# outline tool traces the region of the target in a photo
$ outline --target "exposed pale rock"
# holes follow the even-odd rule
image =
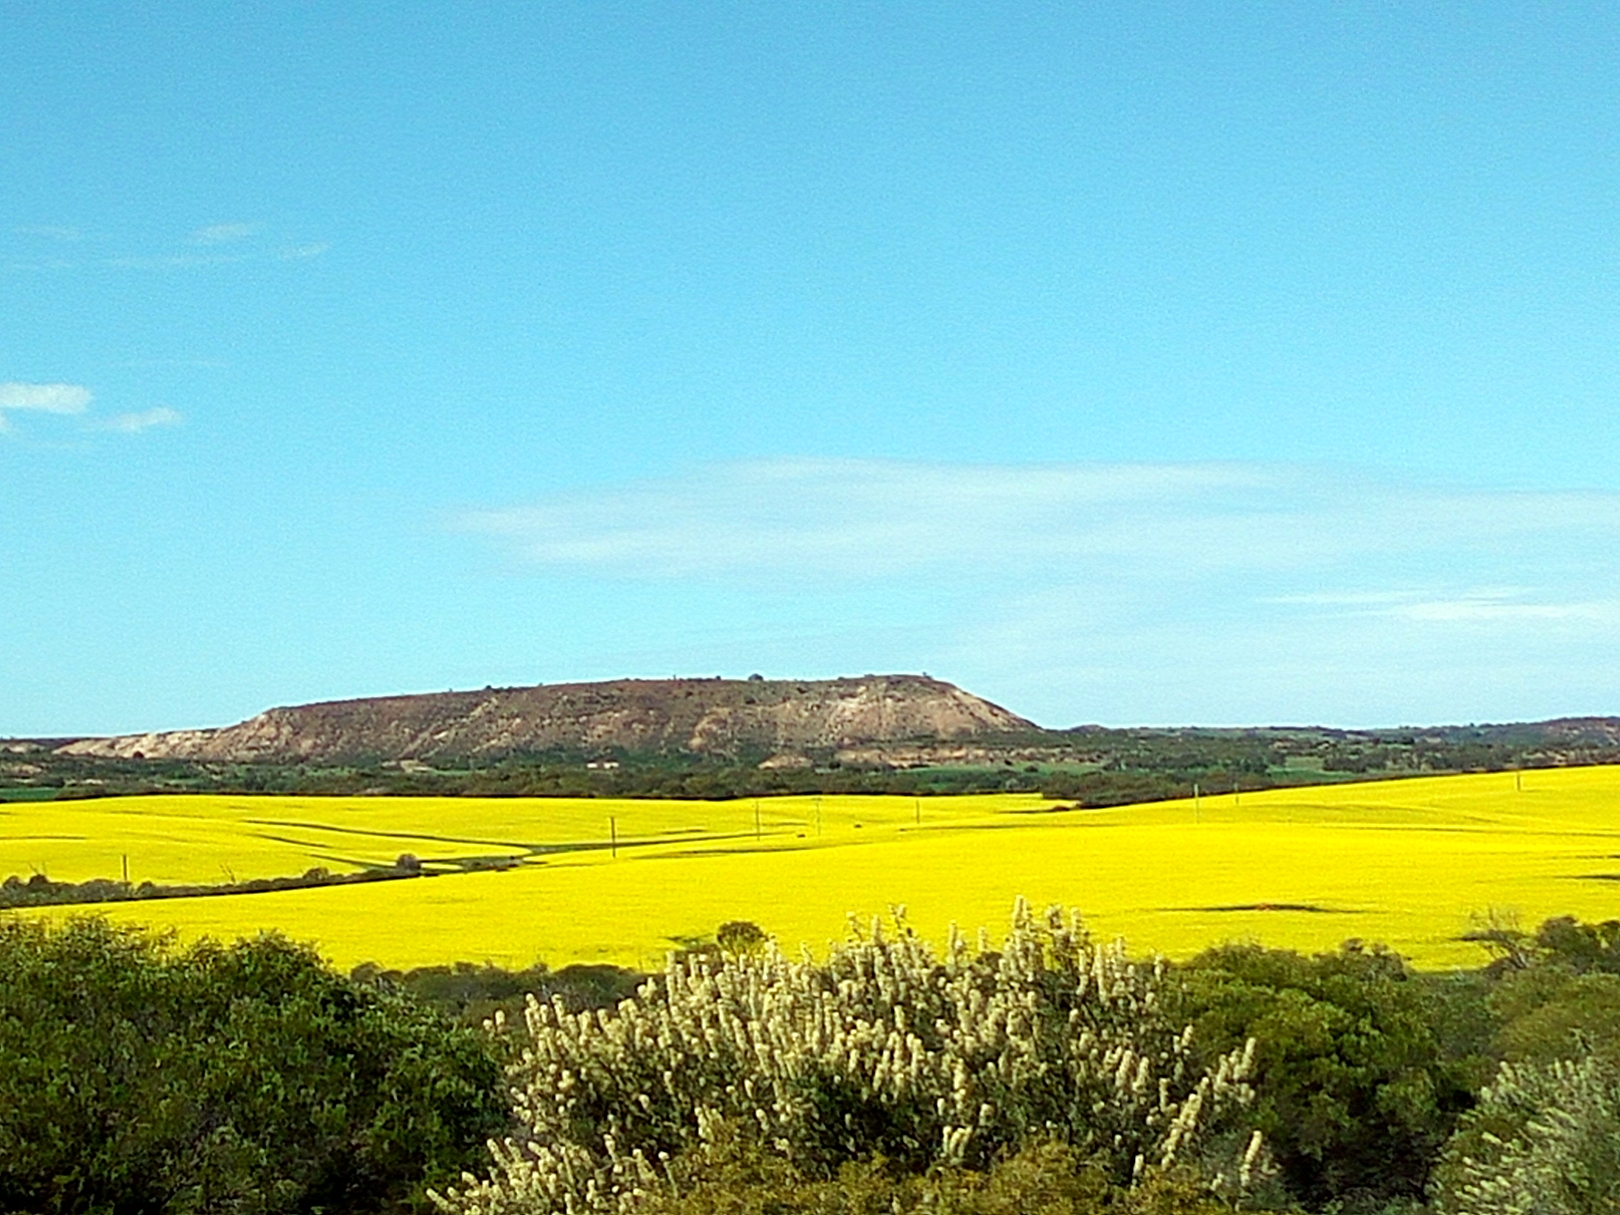
[[[290,763],[375,759],[427,761],[438,757],[557,751],[685,752],[721,756],[766,752],[781,756],[890,743],[990,740],[1037,729],[1030,722],[946,682],[911,674],[817,681],[725,680],[713,679],[629,680],[362,699],[273,709],[228,728],[78,740],[59,749],[64,754],[108,757]]]

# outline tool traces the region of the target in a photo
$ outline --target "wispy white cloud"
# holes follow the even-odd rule
[[[39,383],[5,382],[0,384],[0,411],[27,410],[59,414],[79,414],[85,411],[93,399],[92,391],[80,385],[64,383]]]
[[[1456,597],[1418,601],[1394,606],[1384,610],[1385,614],[1413,621],[1443,623],[1463,622],[1498,623],[1550,622],[1554,621],[1608,624],[1620,623],[1620,599],[1612,599],[1575,602],[1517,602],[1476,594],[1467,594]]]
[[[449,519],[450,530],[491,544],[510,568],[597,586],[610,601],[632,592],[644,615],[687,601],[729,605],[732,653],[837,654],[849,670],[891,667],[899,635],[913,665],[948,674],[1043,720],[1379,723],[1620,710],[1620,495],[1596,492],[1519,492],[1416,484],[1356,470],[1257,464],[1087,464],[1035,467],[951,466],[876,461],[786,460],[709,466],[683,476],[560,493],[524,504],[463,510]],[[796,613],[815,646],[799,651],[783,640]],[[747,622],[773,618],[772,639]],[[859,638],[889,637],[880,651]]]
[[[195,230],[190,235],[190,240],[195,244],[213,246],[236,243],[250,238],[260,232],[260,225],[251,223],[231,222],[210,224]]]
[[[214,358],[140,358],[125,360],[115,365],[121,368],[134,369],[222,369],[232,366],[230,361]]]
[[[1262,599],[1264,603],[1358,610],[1380,610],[1409,603],[1421,597],[1423,592],[1415,590],[1385,590],[1381,591],[1320,591],[1272,596]]]
[[[32,256],[0,262],[0,273],[38,273],[104,270],[178,270],[234,264],[307,261],[321,256],[331,248],[327,241],[296,241],[281,233],[278,243],[252,239],[265,235],[264,225],[255,223],[223,222],[198,227],[186,235],[184,246],[155,250],[127,251],[82,248],[77,257],[67,256],[69,250],[48,254],[39,249]],[[36,225],[14,227],[14,234],[70,245],[84,240],[85,234],[75,227]],[[98,238],[95,244],[111,243]]]
[[[170,407],[160,406],[143,411],[122,413],[109,418],[101,425],[102,429],[125,434],[133,434],[153,428],[179,425],[183,420],[183,415]]]
[[[13,274],[43,274],[75,270],[79,264],[69,259],[58,257],[47,257],[24,261],[10,260],[0,264],[0,271]]]
[[[558,496],[534,505],[466,511],[454,520],[457,528],[496,537],[525,561],[652,577],[685,577],[774,570],[867,579],[938,564],[1012,565],[1035,559],[1074,559],[1132,551],[1143,525],[1165,516],[1167,504],[1261,492],[1280,475],[1273,470],[1236,465],[1105,465],[1064,468],[945,467],[864,461],[793,460],[721,465],[681,478]],[[1183,541],[1194,522],[1190,517],[1178,521]]]
[[[1230,569],[1297,571],[1296,582],[1328,576],[1328,584],[1291,588],[1274,600],[1302,605],[1401,593],[1405,587],[1337,585],[1331,572],[1362,558],[1390,560],[1432,552],[1533,549],[1548,537],[1620,540],[1620,495],[1592,493],[1498,493],[1413,486],[1330,470],[1255,464],[1106,464],[1026,467],[946,466],[867,461],[791,460],[714,466],[683,477],[562,494],[528,505],[467,510],[454,517],[453,528],[492,537],[525,563],[647,578],[683,578],[775,572],[868,581],[932,567],[1021,574],[1038,569],[1057,578],[1093,576],[1101,570],[1153,567],[1170,577]]]
[[[77,227],[49,225],[23,225],[12,229],[17,235],[41,238],[63,242],[76,242],[82,239],[83,233]]]
[[[29,411],[61,415],[85,415],[94,397],[90,390],[80,385],[65,383],[40,383],[0,382],[0,434],[12,429],[6,414],[12,412]],[[86,429],[132,434],[156,427],[179,425],[184,419],[179,412],[167,406],[160,406],[141,411],[126,412],[103,418],[86,418],[82,424]]]
[[[93,398],[93,394],[84,386],[65,383],[0,382],[0,434],[10,434],[14,428],[8,414],[12,412],[28,411],[67,415],[84,413]]]
[[[104,264],[111,268],[144,270],[161,269],[171,269],[240,263],[255,260],[252,253],[216,253],[189,253],[150,255],[122,255],[106,259]]]
[[[1549,601],[1537,587],[1471,587],[1447,593],[1415,589],[1376,591],[1316,592],[1275,596],[1264,599],[1264,603],[1326,609],[1342,617],[1381,616],[1416,621],[1445,622],[1590,621],[1620,621],[1620,599],[1567,601]]]

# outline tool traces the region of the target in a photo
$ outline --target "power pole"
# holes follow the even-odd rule
[[[617,852],[616,825],[616,818],[610,815],[610,844],[611,856],[616,858]]]

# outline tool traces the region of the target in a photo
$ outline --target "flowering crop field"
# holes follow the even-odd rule
[[[942,940],[952,920],[966,927],[1004,923],[1015,897],[1079,907],[1095,936],[1125,938],[1132,952],[1186,957],[1211,944],[1237,939],[1306,950],[1327,949],[1350,937],[1389,943],[1423,967],[1475,966],[1484,955],[1459,937],[1484,913],[1513,913],[1526,928],[1559,913],[1594,920],[1620,917],[1620,767],[1453,776],[1232,794],[1104,810],[1071,810],[1030,795],[947,797],[810,796],[699,802],[660,800],[159,796],[0,805],[0,875],[42,872],[58,882],[121,877],[160,884],[215,883],[298,874],[318,865],[337,873],[388,865],[408,851],[438,876],[350,886],[105,904],[111,918],[229,939],[269,927],[312,941],[342,967],[369,960],[398,968],[463,960],[511,966],[596,961],[639,967],[659,966],[670,947],[710,936],[725,920],[753,920],[791,949],[802,943],[817,951],[844,935],[847,912],[870,918],[900,904],[923,935]],[[14,914],[65,916],[86,908],[58,907]],[[498,857],[513,868],[476,870]]]

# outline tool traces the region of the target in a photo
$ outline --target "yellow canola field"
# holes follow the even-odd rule
[[[126,857],[132,882],[214,882],[383,865],[410,851],[441,876],[361,885],[106,905],[112,918],[227,939],[270,928],[313,941],[340,967],[368,960],[401,967],[465,960],[515,966],[591,961],[654,967],[675,944],[711,936],[725,920],[753,919],[788,947],[820,948],[843,934],[847,912],[870,918],[901,904],[920,933],[940,940],[951,922],[999,933],[1015,897],[1080,907],[1096,936],[1123,936],[1133,952],[1185,957],[1222,940],[1250,940],[1302,950],[1330,949],[1349,937],[1388,943],[1424,967],[1475,966],[1485,955],[1459,938],[1474,918],[1492,911],[1516,915],[1526,928],[1559,913],[1594,920],[1620,917],[1620,768],[1583,768],[1413,779],[1220,796],[1103,810],[1058,809],[1034,795],[923,798],[838,796],[704,802],[649,800],[168,796],[0,805],[0,874],[43,872],[59,882],[120,876]],[[494,858],[517,863],[506,871],[458,871]],[[62,916],[84,907],[26,913]]]

